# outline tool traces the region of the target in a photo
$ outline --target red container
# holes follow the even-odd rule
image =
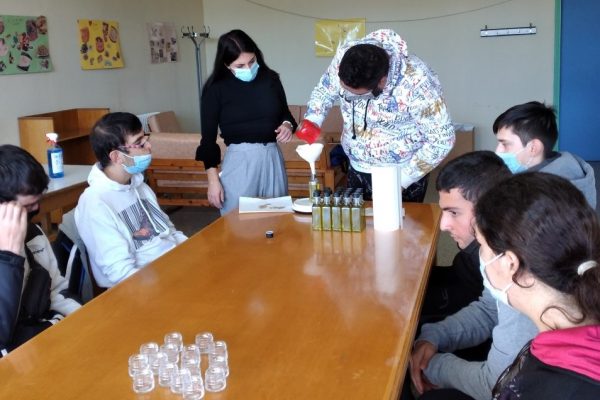
[[[300,127],[296,130],[296,136],[301,139],[310,144],[314,143],[318,138],[321,132],[321,128],[309,120],[303,120]]]

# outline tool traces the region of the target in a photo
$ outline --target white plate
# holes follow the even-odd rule
[[[300,213],[312,213],[312,203],[309,198],[302,198],[294,200],[292,207],[293,210]]]

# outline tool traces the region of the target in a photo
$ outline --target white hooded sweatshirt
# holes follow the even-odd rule
[[[432,170],[447,156],[455,143],[455,132],[443,98],[442,87],[436,74],[419,58],[407,52],[406,42],[394,31],[383,29],[371,33],[362,39],[345,43],[339,47],[334,58],[311,95],[304,118],[321,125],[335,101],[339,100],[344,121],[341,143],[354,169],[369,174],[372,166],[396,164],[401,167],[401,183],[404,188],[415,182]],[[371,44],[384,48],[391,59],[385,86],[381,94],[372,100],[347,101],[341,96],[343,92],[338,75],[340,61],[348,49],[356,44]]]
[[[183,233],[176,230],[169,218],[159,207],[156,196],[150,187],[144,183],[142,174],[132,175],[130,184],[124,185],[109,179],[96,163],[92,169],[88,178],[89,186],[81,196],[75,211],[75,220],[78,231],[88,251],[95,280],[100,287],[110,287],[121,281],[188,238]]]

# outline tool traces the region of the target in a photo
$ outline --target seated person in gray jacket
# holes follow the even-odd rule
[[[419,393],[426,392],[422,399],[460,398],[464,394],[478,400],[491,399],[491,391],[500,374],[511,363],[525,343],[534,337],[537,332],[535,325],[524,315],[504,303],[502,298],[497,298],[489,290],[484,288],[479,298],[452,315],[439,322],[422,326],[420,335],[416,340],[410,362],[411,379]],[[475,241],[474,222],[474,203],[466,199],[473,199],[474,194],[457,184],[462,189],[451,189],[447,192],[440,190],[440,206],[443,211],[441,227],[448,229],[453,237],[459,244],[467,247],[472,246],[478,260],[476,269],[471,268],[469,272],[464,268],[460,271],[464,274],[471,273],[473,282],[483,282],[479,252],[479,244]],[[490,152],[473,152],[452,161],[444,168],[464,175],[474,182],[478,180],[477,173],[481,171],[484,182],[482,188],[484,192],[490,188],[489,180],[495,180],[495,185],[511,174],[503,169],[490,176],[482,172],[490,172],[488,164],[494,165],[495,157],[484,160]],[[484,361],[468,361],[459,357],[452,352],[477,346],[492,338],[492,345]],[[486,167],[478,167],[469,162],[481,157],[480,164],[485,163]],[[431,296],[432,285],[428,289],[427,296]],[[482,196],[480,191],[476,198]]]
[[[594,171],[590,165],[579,157],[568,152],[553,152],[558,136],[558,131],[554,109],[539,102],[533,101],[528,103],[513,106],[497,117],[493,125],[493,130],[498,142],[496,153],[502,158],[513,173],[526,172],[545,172],[560,176],[568,180],[583,193],[592,208],[596,208],[596,191]]]
[[[80,304],[68,296],[68,282],[60,273],[54,253],[47,238],[41,229],[29,221],[39,212],[39,203],[49,183],[49,179],[40,163],[24,150],[13,145],[1,145],[0,150],[0,234],[1,238],[0,243],[0,357],[79,308]]]
[[[441,169],[436,181],[436,186],[439,196],[439,205],[442,210],[440,229],[450,234],[460,250],[454,258],[451,267],[435,266],[431,270],[421,312],[421,322],[435,322],[458,311],[479,298],[483,289],[483,280],[479,270],[479,244],[475,239],[473,227],[474,209],[478,200],[486,191],[512,175],[510,171],[499,157],[490,151],[476,151],[465,154],[450,161]]]

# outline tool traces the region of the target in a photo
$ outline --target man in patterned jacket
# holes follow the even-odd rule
[[[304,119],[320,126],[336,100],[340,100],[344,123],[341,143],[350,161],[348,176],[348,187],[362,187],[367,200],[371,195],[371,166],[397,163],[401,168],[401,180],[404,201],[423,201],[427,185],[427,174],[441,162],[452,148],[455,140],[454,130],[443,98],[441,85],[436,75],[423,61],[407,52],[406,42],[392,30],[378,30],[357,41],[340,46],[330,65],[311,94]]]

